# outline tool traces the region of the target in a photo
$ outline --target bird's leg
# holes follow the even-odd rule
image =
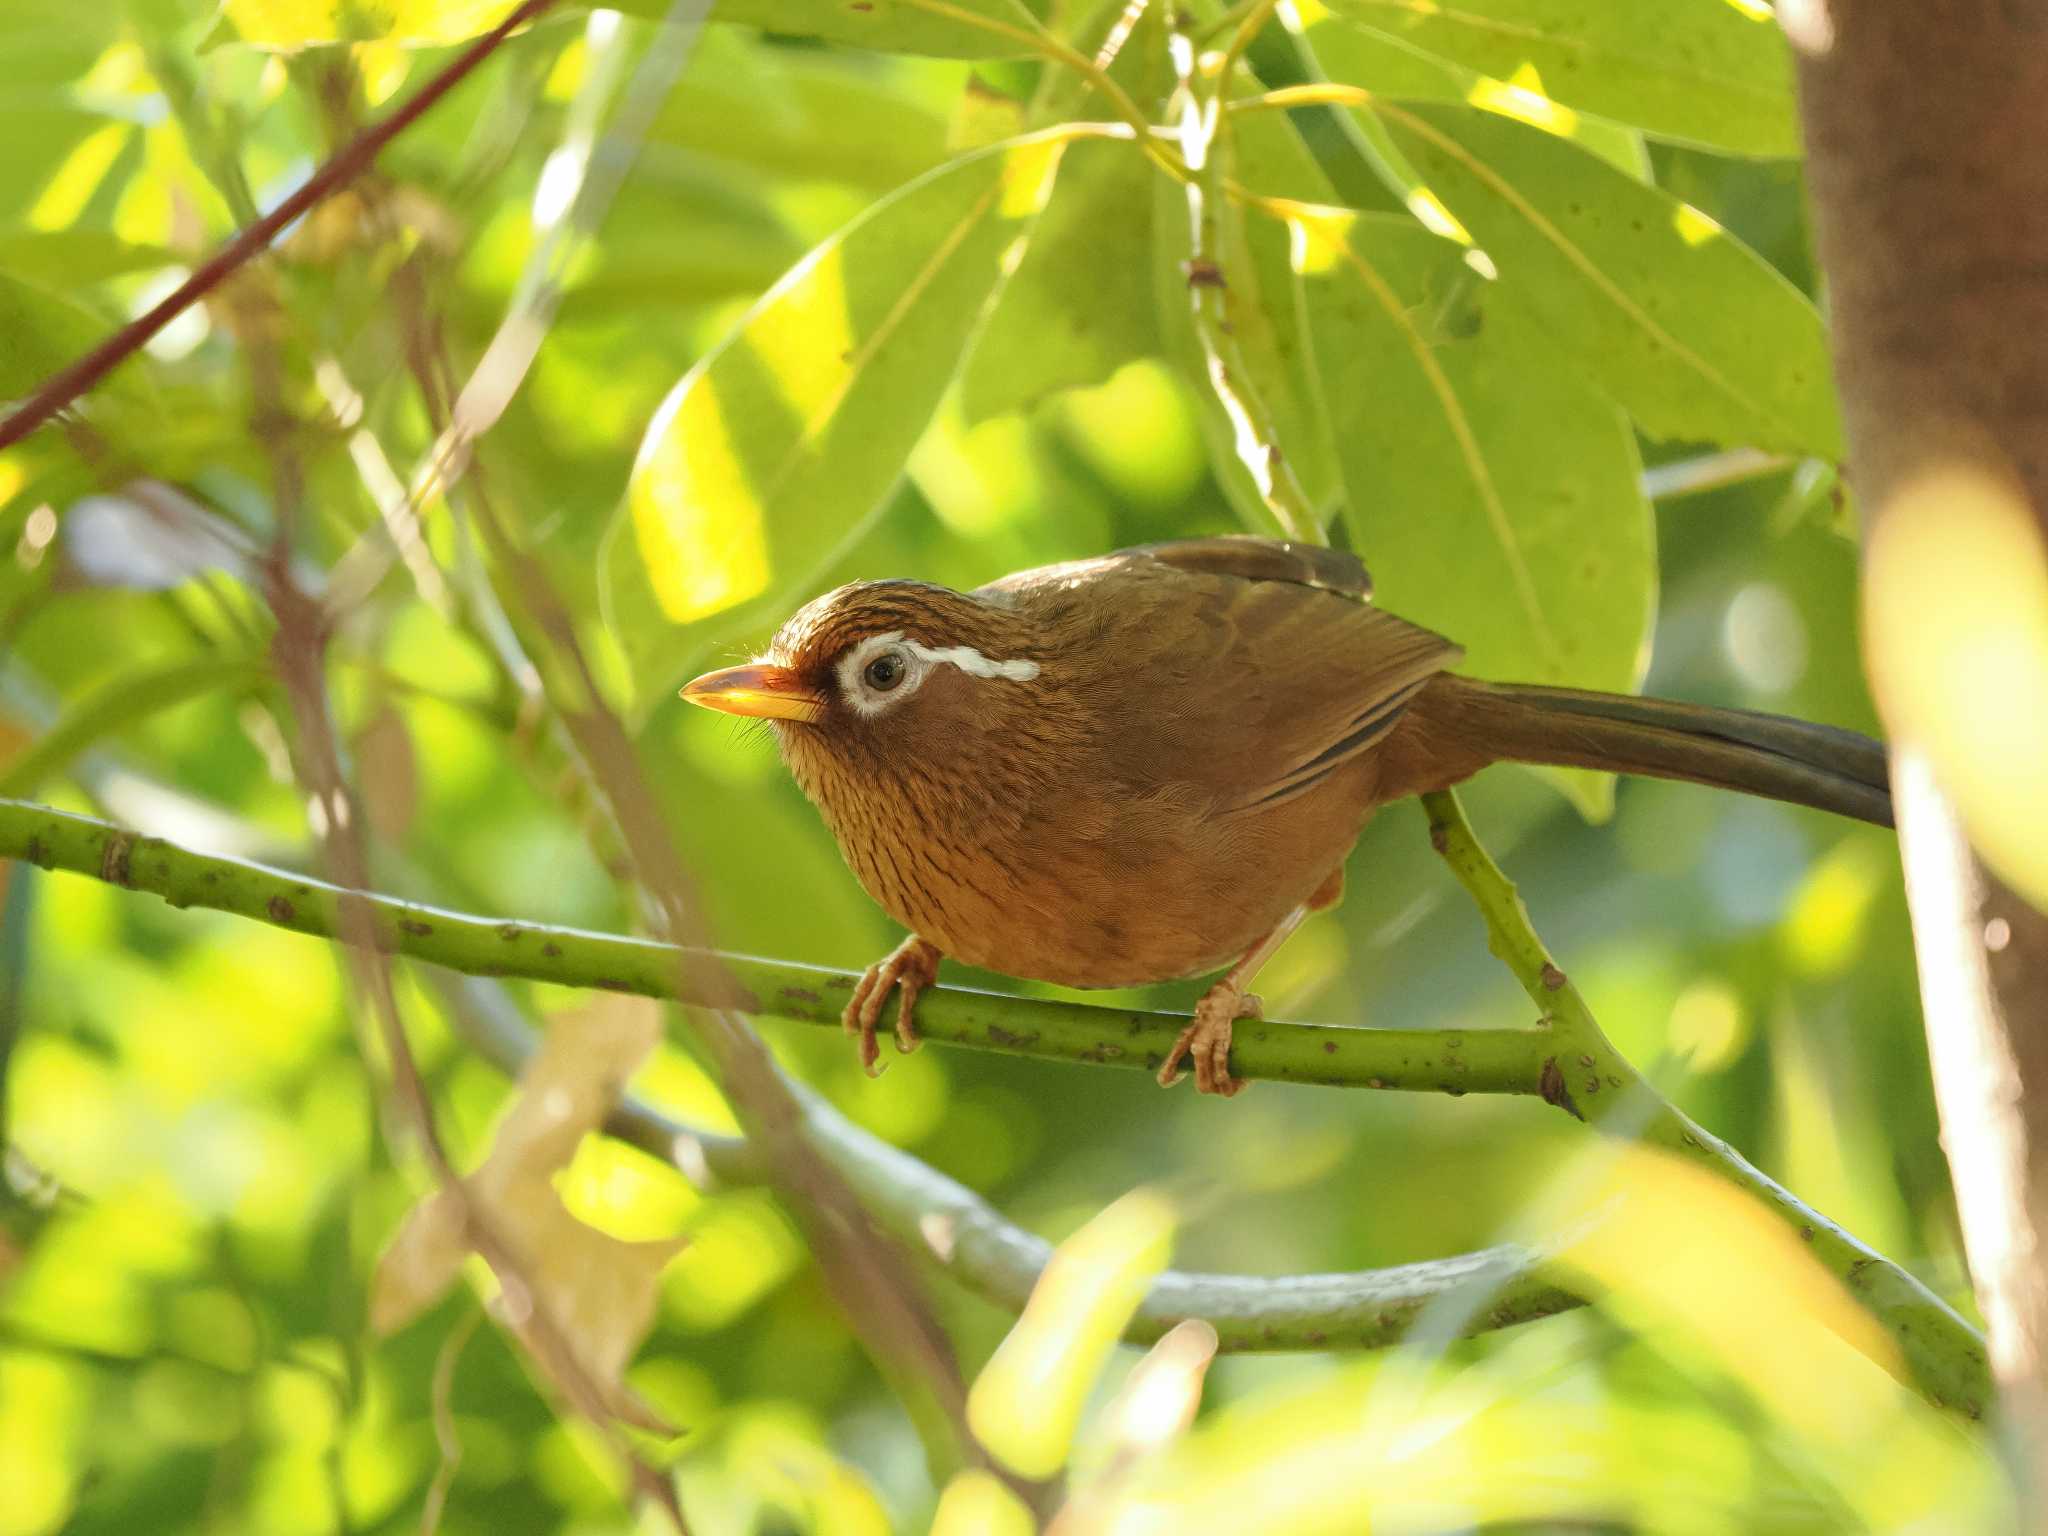
[[[912,933],[888,956],[868,967],[857,984],[841,1019],[846,1032],[860,1037],[859,1053],[862,1066],[868,1077],[879,1077],[877,1024],[892,989],[901,991],[895,1031],[899,1050],[905,1054],[915,1050],[920,1042],[913,1024],[913,1011],[918,995],[935,981],[941,953],[934,945]]]
[[[1314,899],[1293,909],[1198,1001],[1191,1024],[1181,1032],[1157,1074],[1161,1086],[1172,1086],[1179,1078],[1182,1059],[1192,1060],[1198,1093],[1234,1096],[1245,1084],[1229,1075],[1228,1058],[1234,1023],[1241,1018],[1259,1018],[1263,1004],[1257,996],[1244,990],[1252,978],[1316,905],[1324,905]]]

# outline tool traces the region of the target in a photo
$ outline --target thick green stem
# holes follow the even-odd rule
[[[1432,843],[1481,910],[1492,951],[1506,964],[1548,1021],[1551,1052],[1541,1065],[1541,1091],[1546,1100],[1604,1131],[1667,1149],[1710,1170],[1758,1197],[1798,1231],[1817,1259],[1851,1291],[1895,1338],[1919,1385],[1935,1402],[1978,1418],[1992,1399],[1982,1336],[1920,1281],[1808,1206],[1661,1097],[1607,1039],[1578,990],[1546,950],[1515,887],[1478,840],[1453,791],[1423,795]]]
[[[662,998],[678,997],[678,978],[722,973],[737,982],[749,1013],[835,1027],[857,976],[822,968],[720,952],[713,967],[674,947],[651,940],[462,914],[374,893],[364,897],[380,948],[473,975],[520,978]],[[33,803],[0,799],[0,855],[91,876],[160,896],[175,906],[224,911],[323,938],[339,938],[338,888],[310,877],[191,849]],[[1331,1085],[1448,1092],[1536,1093],[1548,1047],[1538,1031],[1365,1029],[1246,1020],[1237,1027],[1232,1066],[1240,1076]],[[926,1040],[1022,1055],[1154,1071],[1187,1021],[1184,1016],[940,987],[920,998],[918,1028]],[[728,998],[684,994],[680,1001],[708,1004]]]
[[[1545,1028],[1455,1031],[1339,1028],[1261,1021],[1241,1023],[1231,1059],[1238,1075],[1363,1087],[1537,1093],[1598,1127],[1672,1149],[1760,1196],[1800,1231],[1815,1253],[1895,1336],[1922,1387],[1933,1400],[1974,1415],[1990,1400],[1982,1339],[1921,1283],[1800,1202],[1657,1095],[1606,1039],[1576,989],[1541,944],[1512,885],[1478,842],[1453,795],[1425,796],[1433,841],[1481,909],[1492,944],[1545,1015]],[[1528,1263],[1473,1255],[1417,1267],[1318,1277],[1164,1276],[1134,1325],[1133,1338],[1151,1337],[1182,1315],[1209,1316],[1235,1348],[1281,1349],[1390,1343],[1425,1302],[1484,1270],[1502,1287],[1473,1326],[1504,1326],[1571,1306],[1573,1297]],[[337,888],[305,876],[189,849],[33,803],[0,799],[0,854],[158,895],[173,904],[224,911],[321,937],[338,938]],[[365,898],[380,947],[475,976],[520,977],[669,999],[680,974],[701,974],[671,946],[642,939],[477,917],[373,894]],[[810,1132],[840,1146],[848,1173],[891,1230],[957,1270],[968,1285],[1008,1304],[1020,1303],[1044,1258],[1038,1242],[915,1160],[819,1115]],[[920,1001],[920,1023],[927,1038],[1010,1053],[1153,1070],[1184,1021],[1180,1016],[937,988]],[[718,956],[757,1013],[832,1026],[855,978],[843,973],[744,956]],[[693,1146],[712,1173],[741,1182],[760,1177],[748,1144],[700,1137],[643,1109],[624,1115],[614,1129],[668,1157]]]

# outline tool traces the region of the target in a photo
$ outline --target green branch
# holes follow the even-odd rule
[[[1166,1271],[1157,1277],[1123,1336],[1131,1343],[1151,1344],[1181,1320],[1198,1316],[1214,1325],[1224,1352],[1252,1352],[1385,1347],[1400,1341],[1426,1307],[1463,1302],[1461,1334],[1476,1334],[1532,1321],[1584,1304],[1584,1298],[1548,1276],[1539,1253],[1516,1244],[1449,1257],[1355,1272],[1275,1276]],[[1053,1245],[1005,1218],[975,1192],[853,1124],[803,1085],[790,1083],[803,1111],[805,1133],[841,1170],[883,1230],[970,1290],[1012,1312],[1021,1310],[1051,1256]],[[607,1121],[607,1132],[675,1166],[695,1183],[754,1187],[768,1182],[760,1153],[743,1138],[698,1131],[629,1095]],[[480,979],[451,977],[446,991],[460,1034],[474,1050],[510,1075],[519,1072],[536,1046],[536,1033],[499,989]]]
[[[1993,1396],[1982,1336],[1923,1283],[1805,1204],[1661,1097],[1607,1039],[1584,1000],[1545,948],[1515,887],[1477,839],[1454,792],[1423,795],[1433,845],[1468,891],[1485,921],[1491,950],[1506,964],[1549,1022],[1550,1054],[1541,1065],[1541,1089],[1546,1099],[1602,1130],[1669,1150],[1752,1193],[1797,1230],[1815,1256],[1892,1333],[1922,1390],[1939,1404],[1979,1418]]]
[[[1449,1296],[1471,1300],[1462,1332],[1478,1333],[1535,1320],[1584,1303],[1543,1271],[1540,1255],[1523,1247],[1503,1246],[1443,1259],[1357,1272],[1273,1277],[1169,1271],[1158,1278],[1125,1335],[1134,1343],[1151,1343],[1185,1317],[1203,1317],[1217,1327],[1223,1350],[1268,1351],[1384,1346],[1398,1341],[1425,1307]],[[367,898],[380,944],[475,979],[451,978],[450,1007],[465,1040],[501,1070],[516,1074],[535,1047],[534,1031],[487,978],[514,976],[670,998],[682,967],[672,946],[634,938],[486,919],[371,894]],[[971,1290],[1010,1310],[1021,1309],[1052,1253],[1051,1244],[1007,1220],[971,1190],[855,1126],[802,1086],[792,1083],[808,1138],[839,1168],[886,1231]],[[0,799],[0,854],[161,896],[174,905],[223,911],[324,938],[337,939],[336,886],[253,863],[203,854],[42,805]],[[1302,1063],[1301,1079],[1417,1087],[1534,1092],[1542,1037],[1522,1031],[1433,1032],[1367,1031],[1266,1024],[1268,1067]],[[926,1036],[1000,1050],[1152,1069],[1184,1021],[1179,1017],[939,989],[920,1000]],[[766,1186],[770,1174],[759,1148],[742,1138],[699,1131],[629,1097],[607,1124],[613,1134],[674,1165],[694,1181]],[[837,999],[855,980],[845,974],[742,957],[720,957],[771,1014],[837,1026]],[[1509,1055],[1483,1056],[1495,1069],[1473,1072],[1471,1043],[1495,1033],[1516,1044],[1518,1078],[1504,1071]]]
[[[719,952],[715,968],[670,945],[645,939],[476,916],[369,893],[364,897],[380,948],[471,975],[528,979],[667,999],[678,997],[678,976],[703,977],[722,969],[742,988],[745,1012],[835,1028],[857,976],[817,967]],[[223,911],[322,938],[339,938],[338,888],[317,879],[229,857],[205,854],[34,803],[0,799],[0,854],[158,895],[173,905]],[[1239,1076],[1330,1085],[1446,1092],[1536,1093],[1550,1046],[1541,1032],[1526,1030],[1404,1030],[1247,1021],[1238,1025],[1231,1063]],[[1033,1057],[1154,1071],[1187,1021],[1180,1015],[940,987],[919,999],[918,1027],[926,1040]],[[685,993],[680,1001],[710,1005],[728,1000]]]
[[[1492,945],[1545,1015],[1544,1028],[1406,1031],[1247,1021],[1239,1026],[1232,1067],[1246,1077],[1396,1089],[1536,1093],[1599,1128],[1669,1148],[1753,1192],[1779,1212],[1892,1334],[1929,1397],[1974,1416],[1991,1398],[1981,1338],[1922,1283],[1799,1201],[1655,1093],[1606,1039],[1577,990],[1543,947],[1513,886],[1478,842],[1453,795],[1425,796],[1433,842],[1481,909]],[[1477,1327],[1506,1326],[1572,1306],[1575,1298],[1542,1273],[1531,1254],[1506,1249],[1381,1271],[1282,1278],[1164,1275],[1132,1328],[1134,1339],[1155,1337],[1182,1316],[1207,1316],[1235,1349],[1384,1345],[1398,1336],[1421,1306],[1457,1285],[1491,1284]],[[0,854],[159,895],[174,905],[221,910],[327,939],[338,938],[336,886],[270,867],[195,851],[33,803],[0,799]],[[376,942],[390,951],[479,977],[518,977],[669,999],[679,974],[698,974],[673,947],[643,939],[478,917],[368,894]],[[806,1123],[892,1232],[995,1301],[1020,1306],[1050,1250],[956,1184],[811,1103]],[[1184,1021],[1176,1015],[939,988],[920,1001],[920,1025],[927,1039],[1016,1054],[1153,1070]],[[741,956],[719,956],[757,1013],[833,1027],[855,978],[845,973]],[[740,1184],[760,1181],[757,1153],[746,1142],[696,1134],[644,1106],[628,1106],[614,1129],[649,1150]],[[490,1054],[512,1069],[524,1055],[502,1040]]]

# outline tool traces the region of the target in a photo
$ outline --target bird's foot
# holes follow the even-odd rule
[[[1230,1074],[1227,1061],[1236,1020],[1262,1018],[1262,1000],[1258,995],[1242,992],[1236,982],[1227,977],[1210,988],[1198,1002],[1192,1023],[1181,1032],[1156,1077],[1161,1086],[1171,1086],[1180,1079],[1180,1063],[1185,1059],[1192,1062],[1198,1093],[1229,1097],[1237,1094],[1247,1085]]]
[[[941,954],[935,946],[913,934],[907,937],[888,957],[868,967],[857,984],[841,1019],[846,1032],[859,1037],[859,1058],[868,1077],[879,1077],[877,1031],[880,1016],[893,989],[901,993],[895,1029],[899,1052],[912,1053],[920,1043],[913,1022],[913,1009],[920,993],[934,983]]]

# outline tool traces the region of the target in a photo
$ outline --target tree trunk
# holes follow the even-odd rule
[[[2037,0],[1780,0],[1779,15],[1796,48],[1819,254],[1827,279],[1852,483],[1864,516],[1866,658],[1894,748],[1894,788],[1935,1088],[1972,1272],[2036,1530],[2048,1457],[2048,919],[1990,868],[2041,899],[2039,857],[2014,859],[2005,832],[2043,816],[2048,760],[2011,746],[2048,715],[2042,593],[2048,593],[2048,45],[2048,6]]]

